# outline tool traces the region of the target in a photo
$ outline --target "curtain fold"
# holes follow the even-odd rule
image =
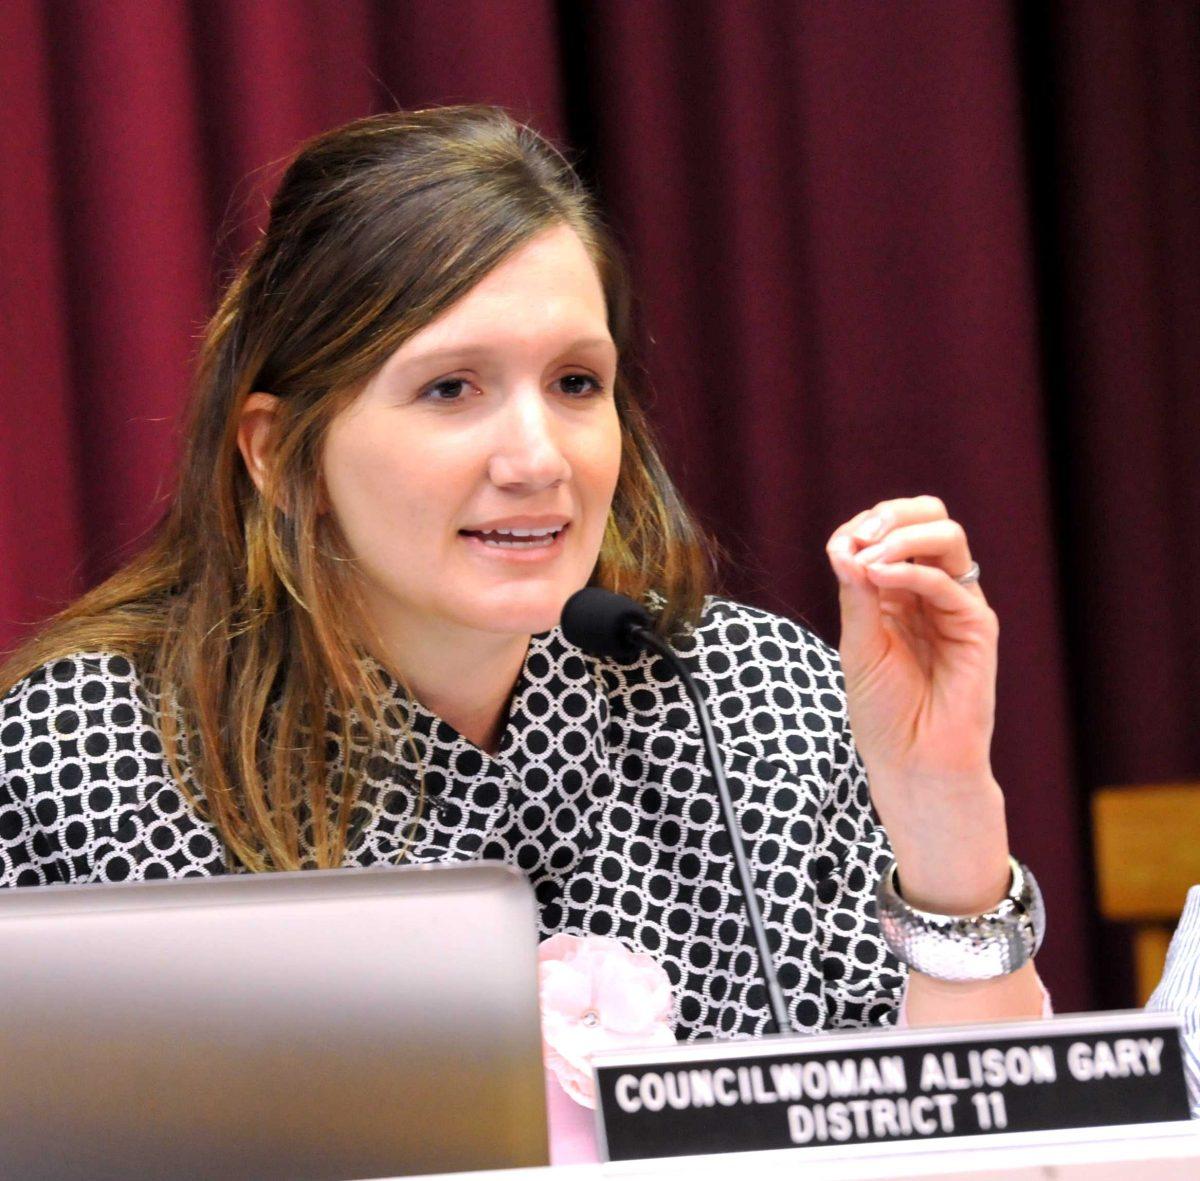
[[[1056,67],[1052,117],[1056,204],[1049,313],[1055,346],[1049,409],[1054,425],[1063,509],[1061,548],[1076,682],[1083,773],[1091,784],[1133,784],[1196,774],[1200,768],[1200,553],[1192,541],[1200,532],[1200,488],[1194,474],[1200,430],[1200,56],[1200,5],[1164,5],[1064,6],[1042,28]]]
[[[53,152],[58,182],[59,244],[66,262],[63,310],[69,326],[67,357],[79,487],[78,513],[83,527],[82,569],[89,582],[108,572],[115,554],[144,534],[161,512],[175,449],[175,423],[187,383],[196,328],[204,317],[209,296],[210,227],[206,221],[200,177],[199,105],[187,7],[183,3],[142,4],[132,0],[114,0],[112,4],[47,5],[43,41],[33,50],[44,56],[53,98]]]
[[[67,258],[60,231],[62,206],[54,150],[53,91],[45,53],[46,13],[32,0],[17,0],[0,9],[0,71],[6,80],[6,100],[0,120],[0,143],[8,166],[0,169],[0,278],[4,306],[0,314],[0,371],[3,375],[0,442],[0,646],[13,637],[16,625],[43,617],[87,584],[78,568],[83,547],[81,480],[69,358],[71,320],[67,306]]]

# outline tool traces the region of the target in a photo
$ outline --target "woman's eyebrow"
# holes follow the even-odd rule
[[[451,359],[487,355],[495,351],[495,346],[470,344],[464,346],[443,348],[415,354],[402,362],[405,366]],[[563,353],[579,349],[601,347],[616,354],[617,350],[614,340],[606,337],[589,337],[578,339],[563,346],[558,352]]]

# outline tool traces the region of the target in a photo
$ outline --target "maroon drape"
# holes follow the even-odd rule
[[[692,0],[553,4],[552,0],[107,0],[10,0],[0,8],[4,395],[0,459],[0,644],[106,573],[157,517],[166,494],[196,337],[233,255],[251,239],[282,161],[303,137],[374,110],[457,101],[497,101],[573,148],[629,248],[640,289],[663,446],[689,498],[729,551],[726,584],[739,597],[802,617],[836,640],[836,596],[822,544],[837,523],[880,498],[930,490],[966,524],[1003,626],[996,768],[1009,796],[1013,846],[1045,882],[1054,932],[1040,962],[1062,1009],[1118,999],[1093,957],[1085,801],[1092,786],[1200,773],[1196,670],[1199,499],[1188,463],[1198,438],[1197,373],[1200,8],[1190,4],[1021,6],[992,0],[966,5]]]
[[[1053,277],[1046,294],[1052,333],[1050,409],[1063,510],[1059,540],[1077,696],[1082,770],[1092,782],[1135,783],[1200,772],[1200,548],[1200,482],[1195,478],[1200,439],[1200,3],[1165,3],[1153,5],[1069,5],[1045,23],[1058,68],[1052,75],[1056,127],[1043,146],[1057,157],[1055,229],[1043,261]]]

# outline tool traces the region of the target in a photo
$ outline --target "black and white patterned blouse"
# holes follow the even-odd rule
[[[404,859],[421,862],[491,858],[521,866],[536,887],[543,933],[604,934],[651,953],[666,967],[675,989],[679,1037],[750,1035],[764,1031],[768,1018],[726,838],[692,706],[681,686],[653,655],[625,667],[586,658],[555,630],[532,640],[498,753],[487,755],[426,710],[404,704],[424,765],[429,804]],[[837,654],[799,626],[779,617],[717,598],[709,601],[699,628],[677,646],[708,697],[758,887],[769,938],[796,1029],[814,1030],[889,1022],[899,1004],[904,971],[881,943],[871,896],[890,849],[870,807],[866,778],[849,734]],[[0,885],[99,882],[217,874],[227,869],[215,829],[199,819],[165,769],[157,730],[135,669],[121,655],[78,654],[43,667],[16,685],[0,706]],[[356,809],[347,864],[372,865],[397,859],[411,824],[420,765],[396,722],[394,747],[371,758],[371,803]]]

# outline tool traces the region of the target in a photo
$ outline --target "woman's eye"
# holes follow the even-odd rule
[[[599,380],[589,374],[571,374],[559,379],[563,393],[571,397],[583,397],[602,392],[604,387]]]
[[[455,378],[446,378],[438,381],[425,388],[419,396],[423,400],[444,404],[462,402],[477,389],[469,379]],[[600,380],[590,374],[580,373],[565,375],[555,383],[566,397],[577,399],[582,399],[603,392],[604,386]]]
[[[466,379],[443,379],[426,388],[421,394],[421,398],[436,402],[453,402],[461,400],[465,394],[469,392],[470,384]]]

